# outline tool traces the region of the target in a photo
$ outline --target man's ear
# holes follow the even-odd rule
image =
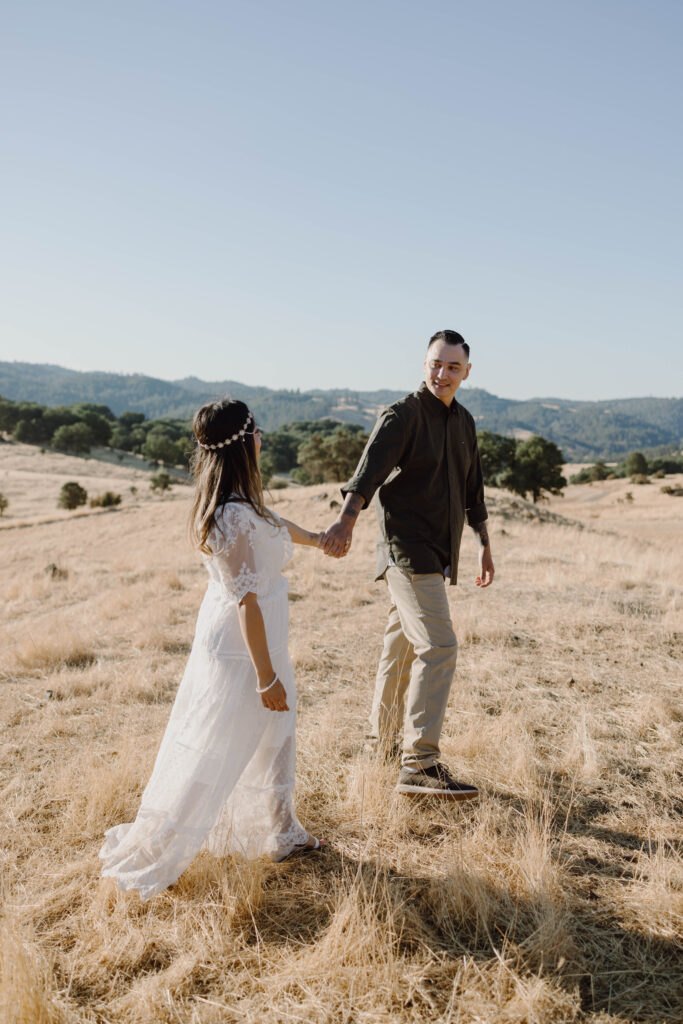
[[[465,380],[469,377],[470,371],[472,367],[472,363],[468,363],[466,371],[462,379]]]

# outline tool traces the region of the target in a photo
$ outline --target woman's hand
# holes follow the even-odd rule
[[[278,678],[266,691],[261,694],[261,700],[264,707],[270,710],[277,711],[289,711],[287,701],[285,688]]]

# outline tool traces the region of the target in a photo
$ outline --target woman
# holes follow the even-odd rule
[[[243,402],[229,399],[205,405],[194,415],[193,428],[197,443],[193,459],[195,493],[190,534],[204,557],[210,580],[199,613],[192,650],[136,821],[109,829],[101,853],[104,875],[114,877],[122,889],[136,888],[145,900],[173,883],[202,847],[219,856],[238,851],[249,858],[265,854],[277,862],[294,853],[318,849],[323,845],[300,825],[293,808],[296,694],[293,669],[288,653],[288,584],[281,571],[292,555],[292,542],[318,547],[321,537],[282,519],[265,507],[258,464],[261,439],[252,414]]]

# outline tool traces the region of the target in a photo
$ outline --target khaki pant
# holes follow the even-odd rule
[[[386,571],[385,576],[392,602],[384,638],[384,646],[377,674],[371,719],[372,733],[380,744],[389,746],[403,729],[403,765],[426,768],[438,761],[440,753],[439,741],[456,662],[457,642],[450,616],[443,575],[437,574],[411,575],[391,565]]]

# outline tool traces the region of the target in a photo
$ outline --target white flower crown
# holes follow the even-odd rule
[[[199,446],[207,450],[213,450],[220,449],[229,445],[248,434],[252,434],[256,431],[248,431],[247,428],[250,422],[253,421],[253,414],[249,412],[242,428],[230,437],[220,442],[213,444],[205,444],[197,439]]]

